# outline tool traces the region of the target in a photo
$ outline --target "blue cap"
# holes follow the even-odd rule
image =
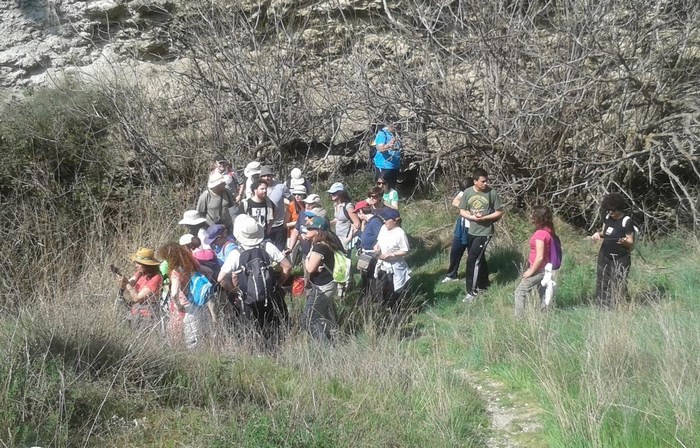
[[[386,221],[387,220],[393,219],[395,220],[400,218],[400,214],[398,210],[389,207],[385,207],[381,209],[380,209],[378,213],[381,218]]]
[[[217,237],[225,235],[226,229],[224,225],[216,224],[209,227],[206,232],[206,236],[203,243],[210,245]]]

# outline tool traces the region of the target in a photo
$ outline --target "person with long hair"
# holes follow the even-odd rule
[[[159,300],[163,279],[159,269],[160,261],[155,258],[154,249],[141,247],[136,253],[129,256],[135,268],[134,274],[128,278],[114,269],[120,289],[121,296],[129,307],[129,314],[127,319],[132,328],[140,330],[149,325],[154,324],[159,315]]]
[[[170,334],[174,340],[179,340],[184,335],[184,342],[188,348],[196,348],[202,341],[208,324],[209,312],[204,306],[198,306],[190,301],[188,288],[190,280],[193,274],[200,269],[199,264],[186,247],[172,241],[162,246],[158,251],[158,255],[168,262],[170,285],[170,296],[169,308],[171,313],[168,328]]]
[[[342,183],[336,181],[328,191],[334,205],[334,218],[331,222],[331,225],[335,225],[335,233],[340,240],[343,246],[343,251],[348,255],[350,251],[352,242],[361,227],[361,222],[354,210],[354,206],[352,202],[349,194]]]
[[[601,205],[601,210],[605,215],[601,231],[595,233],[590,237],[594,242],[602,241],[597,262],[596,295],[595,300],[597,305],[604,308],[611,308],[627,296],[627,279],[631,265],[631,252],[635,243],[635,226],[631,218],[625,215],[626,203],[621,194],[613,193],[604,196]]]
[[[379,177],[376,181],[376,186],[382,189],[383,193],[383,203],[388,207],[398,210],[399,208],[399,198],[398,193],[389,183],[385,178]]]
[[[331,342],[335,337],[338,328],[335,301],[335,297],[337,293],[337,284],[333,278],[333,271],[335,266],[334,251],[343,251],[343,247],[339,240],[330,230],[326,219],[317,216],[310,219],[307,223],[304,238],[311,241],[311,249],[305,260],[305,268],[309,275],[309,282],[311,287],[307,290],[307,299],[302,316],[302,324],[314,339],[325,342]]]
[[[522,317],[524,313],[525,305],[527,297],[531,290],[537,288],[540,301],[539,310],[546,311],[549,305],[545,299],[546,286],[542,285],[541,283],[545,275],[545,267],[549,261],[551,248],[555,232],[552,212],[547,206],[539,205],[533,208],[531,215],[531,220],[535,227],[535,231],[530,238],[529,243],[528,269],[523,272],[521,280],[514,293],[515,305],[515,313],[516,317]]]

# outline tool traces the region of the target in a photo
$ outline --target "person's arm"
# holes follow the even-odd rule
[[[206,191],[199,196],[197,204],[196,209],[200,214],[201,215],[206,217],[207,215],[207,200],[206,202],[207,196]]]
[[[382,254],[378,257],[382,260],[387,261],[391,261],[398,258],[405,257],[408,253],[409,252],[404,250],[400,250],[395,252],[384,254]],[[377,247],[379,246],[375,246],[375,248]]]
[[[184,312],[185,310],[184,305],[180,301],[179,297],[181,285],[181,280],[180,276],[176,271],[172,271],[170,275],[170,298],[180,312]]]
[[[380,130],[375,139],[375,146],[378,152],[382,152],[383,153],[387,151],[392,148],[393,144],[393,136],[388,140],[389,133],[384,130]]]
[[[316,252],[311,251],[307,257],[306,257],[304,265],[307,272],[316,272],[320,271],[323,265],[323,259],[322,255]]]
[[[625,237],[618,240],[617,243],[618,244],[629,250],[633,249],[634,245],[634,233],[630,233],[625,235]]]
[[[289,246],[285,251],[285,253],[289,253],[294,247],[296,244],[300,234],[299,230],[295,227],[291,230],[289,241]]]
[[[385,205],[390,208],[397,210],[398,210],[399,206],[398,207],[399,202],[398,193],[396,190],[391,190],[390,194],[389,195],[388,201],[385,201]]]
[[[463,195],[463,193],[461,190],[460,192],[456,194],[452,201],[451,205],[454,207],[459,209],[460,207],[461,199]]]
[[[291,263],[287,257],[284,257],[279,263],[280,268],[281,267],[282,271],[279,279],[279,283],[281,284],[285,284],[289,277],[291,273],[292,267]]]
[[[126,277],[122,276],[122,288],[127,295],[127,301],[130,305],[133,304],[142,303],[154,297],[155,297],[155,292],[151,290],[150,286],[144,286],[137,292],[135,288],[135,277],[127,280]]]
[[[544,251],[545,245],[544,240],[538,239],[535,241],[535,245],[536,253],[535,258],[532,264],[522,275],[523,278],[527,278],[533,276],[539,270],[542,263],[544,259]]]
[[[478,218],[478,222],[486,222],[493,223],[499,221],[503,215],[503,211],[501,210],[495,210],[495,211],[487,215],[485,215],[480,218]]]
[[[603,223],[603,226],[599,232],[595,232],[595,233],[591,235],[591,239],[595,242],[599,241],[603,239],[604,229],[605,229],[605,225]]]
[[[355,213],[354,208],[349,209],[348,210],[347,205],[345,205],[348,216],[352,223],[352,227],[353,233],[355,233],[361,229],[361,221],[357,214]]]

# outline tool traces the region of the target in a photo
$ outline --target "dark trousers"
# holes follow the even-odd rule
[[[238,300],[240,308],[240,317],[244,325],[262,335],[264,339],[268,342],[276,343],[280,339],[282,326],[288,321],[288,309],[284,297],[284,292],[280,287],[271,299],[266,304],[245,304]]]
[[[467,246],[468,253],[467,257],[466,276],[466,287],[467,293],[475,294],[480,290],[486,290],[489,286],[489,282],[488,277],[489,273],[485,255],[488,244],[491,240],[491,236],[475,236],[470,234]]]
[[[462,257],[468,245],[463,243],[463,239],[460,237],[453,238],[450,254],[450,262],[446,276],[452,278],[456,278],[458,274],[459,265]]]
[[[284,251],[286,247],[287,237],[287,231],[286,226],[282,225],[280,226],[272,227],[269,234],[268,233],[268,238],[280,251]]]
[[[631,265],[631,256],[629,255],[608,257],[601,253],[599,253],[597,264],[596,293],[596,305],[606,308],[612,308],[621,301],[626,299],[627,293],[627,279]]]
[[[399,171],[398,169],[380,169],[375,166],[375,181],[381,177],[386,181],[390,188],[395,188],[397,184],[398,177]]]

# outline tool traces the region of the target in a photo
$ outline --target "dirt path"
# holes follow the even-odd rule
[[[458,371],[479,394],[486,404],[486,408],[491,424],[491,433],[486,444],[490,448],[514,448],[518,447],[529,448],[546,447],[542,432],[542,422],[544,411],[535,405],[533,400],[524,393],[508,391],[508,387],[503,383],[490,377],[486,373],[462,370]]]

